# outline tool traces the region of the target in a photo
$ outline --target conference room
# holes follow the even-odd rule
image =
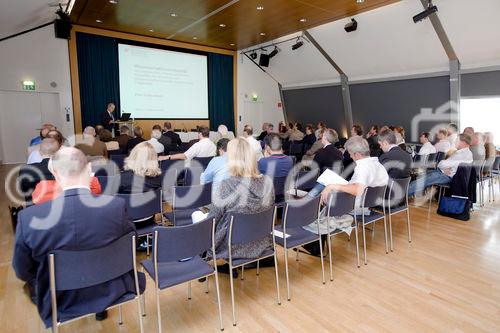
[[[55,0],[24,1],[6,0],[0,4],[0,177],[4,185],[0,189],[0,308],[1,332],[490,332],[500,332],[500,240],[500,55],[499,22],[500,2],[493,0],[182,0]]]

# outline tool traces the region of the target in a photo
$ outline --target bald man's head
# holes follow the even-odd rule
[[[50,169],[56,178],[58,182],[60,182],[63,187],[67,184],[76,185],[80,184],[80,180],[82,180],[84,186],[89,186],[90,167],[86,157],[80,150],[72,147],[63,147],[57,151],[51,159],[51,165]]]
[[[43,158],[47,158],[51,157],[59,150],[60,146],[59,142],[56,140],[52,138],[47,138],[43,139],[40,145],[40,153]]]
[[[83,132],[84,135],[95,137],[96,133],[96,131],[92,126],[89,126],[85,127],[85,128]]]

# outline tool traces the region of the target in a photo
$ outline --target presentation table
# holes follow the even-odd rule
[[[182,142],[188,143],[189,142],[193,140],[197,140],[198,138],[198,133],[196,132],[176,132],[179,136]],[[209,139],[215,142],[216,141],[218,136],[217,132],[213,131],[211,131],[209,135]],[[235,137],[233,132],[231,131],[227,133],[230,139],[231,139]]]

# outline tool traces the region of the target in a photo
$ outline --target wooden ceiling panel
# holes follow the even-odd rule
[[[103,0],[77,0],[71,17],[77,24],[92,26],[107,29],[157,37],[209,46],[235,50],[245,48],[272,40],[289,34],[343,18],[353,16],[359,13],[399,1],[400,0],[366,0],[362,3],[358,3],[354,0],[214,0],[118,0],[117,5]],[[263,10],[256,9],[263,6]],[[95,21],[102,20],[101,24]],[[173,18],[172,13],[177,14]]]

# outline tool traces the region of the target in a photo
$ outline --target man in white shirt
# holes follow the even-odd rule
[[[421,149],[420,149],[418,154],[421,155],[427,155],[436,153],[436,149],[429,140],[429,135],[431,135],[427,132],[423,132],[420,137],[420,142],[422,145]]]
[[[446,154],[448,153],[448,152],[452,147],[449,140],[447,138],[448,133],[446,128],[443,128],[438,130],[437,134],[436,134],[438,142],[434,145],[436,152],[442,152]]]
[[[447,130],[448,132],[448,141],[450,142],[451,148],[455,148],[458,142],[458,128],[456,124],[452,123],[451,122],[448,126]]]
[[[151,133],[151,139],[147,141],[153,146],[153,147],[156,153],[159,154],[164,152],[164,148],[163,144],[160,143],[159,140],[162,136],[162,135],[161,131],[157,129],[153,129]]]
[[[208,127],[200,127],[198,134],[199,141],[192,145],[186,152],[173,155],[164,156],[159,158],[159,160],[192,160],[193,158],[212,157],[216,155],[216,146],[209,138],[210,131]]]
[[[332,190],[344,192],[357,196],[357,205],[359,205],[359,199],[366,187],[375,187],[387,185],[389,180],[388,174],[384,166],[379,161],[378,157],[370,157],[370,151],[368,141],[361,136],[352,136],[345,144],[345,148],[349,153],[356,165],[351,179],[348,184],[344,185],[334,184],[326,186],[317,183],[315,187],[309,192],[308,196],[315,196],[321,192],[321,198],[323,203],[327,203],[328,196]]]
[[[263,157],[262,150],[262,148],[260,142],[253,137],[253,130],[252,126],[248,125],[245,125],[243,131],[243,136],[247,141],[255,152],[256,154],[256,159],[259,160]]]
[[[433,185],[438,185],[449,184],[454,175],[456,174],[458,167],[461,163],[465,163],[469,164],[473,162],[473,156],[470,150],[471,140],[470,136],[461,133],[458,137],[457,150],[455,153],[445,160],[439,162],[437,170],[432,170],[422,177],[410,183],[408,194],[411,196],[418,192],[422,191],[426,188]]]

